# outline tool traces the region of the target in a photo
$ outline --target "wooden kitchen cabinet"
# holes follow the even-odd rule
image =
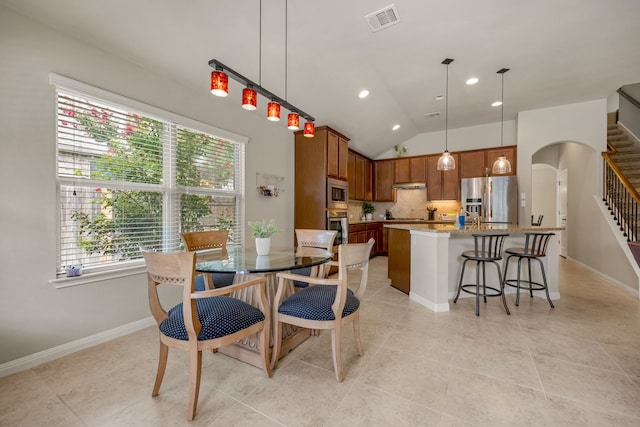
[[[348,176],[348,143],[349,139],[341,135],[332,129],[326,127],[322,127],[316,129],[314,138],[326,133],[327,155],[327,175],[335,178],[347,180]]]
[[[374,162],[374,175],[375,189],[374,200],[379,202],[386,201],[394,201],[393,187],[394,181],[394,162],[393,158],[388,160],[380,160]]]
[[[410,182],[410,158],[400,158],[394,160],[394,183],[405,183]]]
[[[440,154],[432,155],[427,156],[427,196],[428,200],[458,200],[460,183],[459,174],[459,169],[460,155],[457,153],[451,153],[456,163],[456,168],[449,171],[437,171],[437,164]]]
[[[372,165],[372,161],[369,159],[349,149],[348,154],[348,170],[349,196],[350,200],[367,201],[373,201]]]
[[[389,240],[388,265],[388,275],[391,281],[391,286],[398,289],[406,294],[410,294],[411,250],[411,238],[409,230],[393,229],[389,229]]]
[[[349,224],[348,243],[367,243],[370,238],[374,238],[375,243],[371,251],[370,257],[376,256],[380,252],[378,248],[380,247],[382,238],[381,234],[382,228],[382,223],[378,222],[370,222],[366,223]]]
[[[348,194],[349,196],[349,200],[356,200],[356,158],[357,156],[355,152],[349,150],[348,154],[347,171],[347,180],[349,184],[349,190]]]
[[[491,170],[494,163],[502,152],[505,155],[506,159],[510,161],[512,169],[511,173],[505,174],[506,176],[513,175],[517,175],[517,146],[506,146],[503,148],[494,148],[486,150],[487,158],[487,167]]]
[[[417,157],[399,158],[394,160],[394,183],[426,182],[426,156],[415,156]]]
[[[475,150],[471,151],[465,151],[460,153],[460,179],[467,178],[472,178],[485,176],[485,172],[487,165],[487,150]]]
[[[517,175],[516,164],[516,146],[508,146],[503,149],[499,148],[495,148],[479,150],[473,150],[460,152],[460,179],[467,178],[481,177],[487,174],[493,175],[491,171],[495,161],[502,152],[511,163],[512,167],[512,171],[509,175]]]
[[[294,186],[294,228],[319,229],[326,229],[327,187],[327,178],[331,176],[337,178],[343,175],[341,179],[346,180],[348,173],[348,138],[332,129],[326,126],[316,127],[314,138],[303,137],[303,131],[294,132],[295,151],[294,156]]]

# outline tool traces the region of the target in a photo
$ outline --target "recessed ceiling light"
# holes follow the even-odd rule
[[[358,94],[359,98],[365,98],[369,95],[369,91],[365,89],[365,90],[360,91],[359,96]]]
[[[393,126],[392,129],[394,131],[399,129],[401,127],[399,126],[401,125],[397,124]]]
[[[502,105],[502,102],[500,101],[494,101],[491,105],[492,107],[496,107]]]
[[[471,77],[473,78],[469,78],[466,82],[467,85],[472,85],[478,83],[479,79],[475,77]]]
[[[438,100],[442,100],[444,99],[444,95],[439,95],[434,99]]]

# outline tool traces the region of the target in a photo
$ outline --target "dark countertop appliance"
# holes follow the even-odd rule
[[[472,214],[470,216],[478,215],[482,223],[493,223],[518,224],[518,189],[517,176],[494,176],[492,177],[466,178],[461,180],[461,201],[462,209]]]

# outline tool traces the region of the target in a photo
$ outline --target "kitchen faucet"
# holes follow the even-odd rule
[[[478,213],[476,212],[465,211],[466,213],[472,217],[472,224],[473,224],[478,228],[476,229],[480,229],[481,223],[480,218]]]

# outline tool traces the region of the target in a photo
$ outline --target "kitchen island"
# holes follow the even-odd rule
[[[550,239],[546,257],[543,259],[548,283],[549,292],[552,299],[559,299],[558,278],[559,234],[565,228],[543,227],[522,227],[500,224],[483,224],[479,227],[475,226],[458,227],[452,224],[385,224],[384,227],[395,231],[390,234],[389,251],[389,276],[392,281],[392,286],[408,292],[410,299],[436,312],[449,311],[449,299],[453,298],[456,292],[462,263],[461,253],[466,250],[472,250],[474,245],[473,233],[508,233],[503,249],[524,246],[525,232],[556,232],[557,238]],[[497,275],[492,269],[487,269],[487,282],[498,282]],[[409,272],[406,272],[407,263],[395,262],[410,255]],[[409,279],[409,287],[404,283],[393,283],[394,279],[401,280]],[[538,268],[533,272],[534,280],[540,280]],[[533,295],[546,297],[538,291]],[[516,271],[510,268],[510,275]],[[410,247],[406,249],[407,241]]]

